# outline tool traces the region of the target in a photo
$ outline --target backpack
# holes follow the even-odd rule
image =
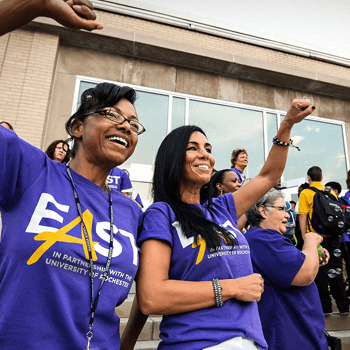
[[[344,215],[344,216],[345,222],[344,220],[345,225],[344,230],[343,232],[348,233],[346,234],[350,235],[350,202],[345,197],[342,197],[338,198],[338,201],[341,205]]]
[[[330,188],[326,187],[324,191],[318,189],[314,187],[307,188],[315,192],[313,199],[313,212],[311,220],[308,214],[308,218],[309,230],[310,228],[310,222],[315,231],[318,233],[335,236],[341,235],[345,230],[345,219],[341,204],[340,204],[335,196],[330,192]]]

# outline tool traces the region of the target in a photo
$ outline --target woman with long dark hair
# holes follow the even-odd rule
[[[253,274],[248,243],[235,224],[237,218],[247,211],[259,198],[277,183],[284,169],[290,142],[290,133],[294,124],[299,122],[313,111],[308,100],[294,100],[276,136],[268,158],[259,175],[238,191],[220,196],[214,199],[209,196],[207,203],[201,204],[200,193],[202,186],[209,182],[215,161],[211,152],[212,148],[203,130],[196,126],[185,126],[174,130],[163,141],[156,156],[153,185],[154,202],[145,213],[142,232],[138,241],[141,247],[140,266],[137,283],[137,300],[144,315],[157,314],[164,315],[160,327],[161,342],[158,349],[267,349],[261,326],[256,303],[260,298],[263,291],[263,280],[259,274]],[[130,323],[127,327],[123,342],[123,349],[131,348],[136,334],[134,326],[141,318],[136,317],[137,309],[135,301]]]
[[[134,104],[136,93],[132,88],[103,83],[83,92],[79,109],[66,123],[66,129],[73,139],[72,158],[69,164],[52,161],[42,151],[20,139],[14,132],[0,128],[0,205],[2,216],[2,227],[0,247],[0,348],[9,350],[28,349],[76,350],[81,349],[119,349],[119,320],[115,313],[115,306],[121,304],[127,296],[138,266],[138,251],[135,240],[142,218],[142,212],[138,205],[117,191],[112,191],[105,182],[111,169],[125,162],[133,153],[139,136],[144,130],[138,119]]]

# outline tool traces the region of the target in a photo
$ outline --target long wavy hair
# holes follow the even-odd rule
[[[238,243],[235,238],[226,230],[219,225],[206,219],[202,210],[194,205],[183,202],[180,197],[180,186],[182,182],[185,163],[186,161],[186,152],[189,140],[192,133],[197,131],[206,136],[202,129],[196,126],[189,125],[180,127],[172,131],[163,141],[159,148],[155,161],[153,184],[153,194],[154,202],[164,202],[170,205],[175,214],[183,233],[189,238],[193,236],[196,243],[200,237],[204,239],[209,249],[215,249],[221,245],[221,239],[219,235],[221,235],[234,246]],[[208,197],[207,209],[210,210],[212,205],[212,198]]]

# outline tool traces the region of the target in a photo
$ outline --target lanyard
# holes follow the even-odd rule
[[[80,201],[74,183],[69,166],[69,164],[66,164],[66,169],[72,185],[76,204],[81,219],[82,227],[88,251],[89,257],[90,276],[91,286],[91,316],[88,327],[87,338],[87,345],[86,350],[90,350],[90,343],[93,336],[93,327],[94,323],[95,313],[102,288],[107,277],[112,257],[113,251],[113,210],[111,192],[110,188],[106,185],[109,197],[110,224],[110,238],[108,254],[106,265],[103,273],[101,279],[101,283],[97,294],[94,301],[94,293],[93,280],[94,278],[93,263],[91,245],[88,233],[83,219]]]

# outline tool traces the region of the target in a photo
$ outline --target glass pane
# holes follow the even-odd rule
[[[140,121],[147,131],[143,134],[139,136],[138,143],[134,153],[125,164],[135,163],[151,165],[153,166],[154,164],[156,153],[162,141],[165,137],[167,133],[168,107],[169,98],[168,96],[145,92],[137,91],[137,99],[135,103],[135,107]]]
[[[322,168],[323,172],[323,179],[322,183],[324,184],[330,181],[335,181],[340,183],[343,189],[346,189],[346,167],[345,150],[342,130],[342,126],[325,122],[309,120],[305,120],[294,126],[292,132],[292,137],[294,144],[300,147],[300,152],[291,147],[289,151],[287,163],[285,171],[285,180],[291,180],[304,177],[307,181],[307,170],[312,166],[318,166]]]
[[[267,139],[266,141],[268,145],[268,151],[270,151],[273,144],[272,143],[272,139],[276,136],[278,128],[277,121],[277,115],[272,113],[266,113],[267,134]]]
[[[175,97],[173,98],[172,113],[172,119],[171,128],[172,130],[176,128],[184,125],[185,121],[185,115],[186,103],[184,98],[179,98]]]
[[[190,100],[190,113],[189,122],[202,128],[213,148],[213,154],[216,160],[215,169],[219,170],[231,167],[231,154],[233,149],[240,147],[246,148],[249,156],[249,163],[244,172],[247,178],[255,177],[261,169],[264,163],[263,134],[263,127],[262,112],[228,106],[224,106],[216,104]]]

